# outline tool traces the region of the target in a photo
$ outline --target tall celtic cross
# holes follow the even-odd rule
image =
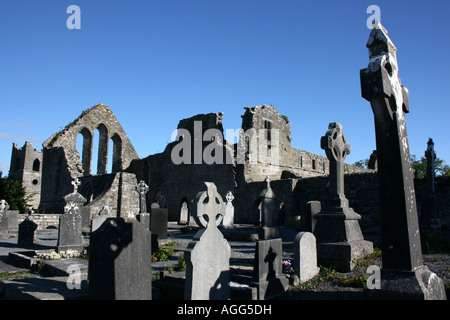
[[[140,207],[140,213],[145,213],[147,212],[146,199],[146,193],[148,192],[149,188],[143,180],[142,179],[136,187],[136,191],[139,193]]]
[[[330,195],[330,205],[334,207],[348,207],[348,201],[345,196],[344,191],[344,161],[347,155],[350,154],[350,144],[347,142],[342,129],[342,125],[338,123],[330,123],[326,134],[321,139],[321,148],[325,150],[327,157],[330,161],[330,187],[329,191]]]
[[[360,71],[362,97],[370,102],[374,114],[378,163],[378,176],[380,192],[380,210],[382,242],[383,268],[409,270],[414,270],[423,264],[422,259],[417,210],[412,168],[405,119],[405,114],[409,112],[409,92],[401,83],[398,71],[396,52],[397,50],[384,27],[378,21],[371,33],[367,44],[370,60],[367,68]]]

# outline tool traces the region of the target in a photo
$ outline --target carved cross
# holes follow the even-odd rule
[[[221,197],[217,191],[215,184],[210,182],[204,182],[206,187],[206,191],[199,192],[195,198],[193,203],[192,214],[195,220],[200,226],[204,228],[217,227],[222,220],[225,213],[225,206]],[[216,223],[210,223],[211,221]]]
[[[146,203],[146,193],[148,192],[149,188],[143,180],[142,179],[136,187],[136,191],[139,193],[140,203],[140,213],[145,213],[147,212]]]
[[[71,183],[73,186],[73,193],[77,193],[78,186],[82,183],[77,179],[79,178],[75,178]]]
[[[345,197],[344,190],[344,161],[347,155],[350,154],[350,145],[346,140],[342,129],[342,125],[338,123],[330,123],[325,136],[321,137],[321,148],[325,150],[327,157],[330,161],[330,196],[332,202],[336,201],[338,202],[333,205],[339,207],[348,207],[348,201]]]

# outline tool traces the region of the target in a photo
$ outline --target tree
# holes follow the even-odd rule
[[[427,165],[427,161],[426,157],[423,156],[419,159],[417,159],[416,155],[411,155],[411,160],[412,166],[416,173],[416,177],[418,178],[422,178],[426,177]],[[436,157],[435,162],[435,172],[436,176],[450,176],[450,166],[446,164],[445,165],[445,161]]]
[[[2,173],[0,170],[0,199],[4,199],[8,203],[11,210],[17,210],[21,213],[24,213],[26,210],[26,201],[25,190],[23,186],[21,181],[15,180],[9,177],[2,177]]]
[[[367,168],[368,167],[369,159],[362,159],[364,160],[360,160],[354,163],[353,165],[357,167]]]

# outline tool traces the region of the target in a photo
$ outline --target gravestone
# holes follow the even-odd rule
[[[140,207],[139,205],[140,210],[139,213],[147,213],[146,197],[147,191],[148,193],[149,188],[145,183],[142,179],[136,187],[136,190],[139,194],[139,201]]]
[[[435,166],[436,154],[434,150],[434,142],[430,137],[427,143],[427,149],[425,152],[425,156],[427,161],[426,178],[426,189],[423,202],[422,209],[422,213],[420,222],[420,226],[422,226],[426,229],[436,230],[441,228],[441,224],[439,216],[438,203],[438,199],[437,195],[435,191]]]
[[[69,250],[75,250],[79,252],[83,250],[82,221],[82,217],[80,209],[87,200],[82,195],[77,192],[77,188],[79,184],[78,179],[75,179],[72,183],[74,187],[74,191],[63,198],[66,204],[64,208],[64,214],[61,215],[59,219],[59,227],[57,249],[58,252]]]
[[[349,207],[349,203],[344,193],[344,160],[350,152],[350,145],[346,140],[342,130],[342,125],[338,123],[330,123],[327,132],[321,139],[321,146],[325,151],[327,156],[330,161],[329,168],[330,168],[329,179],[330,184],[329,191],[329,197],[320,213],[315,215],[316,223],[314,230],[314,234],[317,240],[317,249],[318,263],[323,266],[334,267],[340,271],[347,272],[352,270],[356,266],[355,259],[359,259],[365,257],[373,252],[373,243],[364,240],[358,220],[362,217]]]
[[[190,300],[228,300],[230,297],[230,273],[229,262],[231,253],[231,249],[227,241],[219,230],[218,226],[223,218],[225,211],[225,206],[221,197],[218,193],[214,183],[205,182],[206,190],[198,193],[191,205],[191,213],[200,228],[193,240],[189,244],[185,252],[186,268],[185,299]]]
[[[112,218],[108,218],[98,229],[91,233],[88,266],[89,294],[92,299],[103,300],[150,300],[152,297],[152,291],[151,240],[150,231],[141,223],[134,218],[127,218],[116,217]]]
[[[0,200],[0,238],[8,238],[9,234],[8,229],[8,219],[7,212],[9,208],[9,206],[8,204],[4,199]]]
[[[288,279],[282,273],[282,238],[275,238],[277,239],[258,240],[256,243],[253,276],[250,286],[257,288],[257,296],[258,300],[267,300],[278,296],[282,294],[287,290],[289,283]]]
[[[275,208],[275,195],[270,185],[270,180],[268,176],[266,179],[267,188],[263,190],[259,196],[259,222],[258,235],[260,240],[266,239],[270,239],[275,238],[279,236],[279,231],[275,224],[277,220]]]
[[[316,239],[312,232],[301,232],[296,235],[294,242],[294,267],[295,275],[299,276],[300,283],[308,281],[318,274],[320,272],[320,268],[317,265],[317,260]]]
[[[112,214],[108,206],[105,205],[100,211],[100,212],[91,219],[90,228],[90,232],[92,232],[98,229],[103,223],[106,219],[112,216]]]
[[[234,197],[231,191],[229,191],[226,195],[226,197],[225,197],[227,201],[225,207],[225,214],[223,218],[222,224],[225,229],[230,229],[235,227],[234,224],[234,207],[232,203],[234,199]]]
[[[188,224],[189,214],[188,203],[185,201],[183,201],[181,206],[179,219],[178,224],[183,225],[184,225]]]
[[[167,237],[168,221],[168,209],[166,208],[157,208],[156,206],[152,206],[151,208],[150,217],[150,230],[152,234],[158,237],[158,239],[166,239]]]
[[[308,201],[305,206],[305,213],[303,217],[302,216],[303,221],[301,221],[302,230],[313,233],[315,228],[316,223],[316,219],[314,218],[316,214],[320,213],[321,209],[321,202],[319,201]]]
[[[19,224],[18,229],[18,245],[23,246],[29,246],[33,245],[35,236],[35,230],[37,229],[38,225],[34,222],[28,216]]]
[[[378,21],[372,30],[367,44],[370,59],[368,67],[360,71],[362,97],[370,102],[374,115],[378,165],[382,260],[381,279],[381,290],[366,290],[370,297],[388,299],[446,299],[445,290],[442,280],[423,264],[413,174],[407,134],[405,116],[409,111],[409,92],[401,83],[399,75],[395,46],[389,37],[385,28]]]

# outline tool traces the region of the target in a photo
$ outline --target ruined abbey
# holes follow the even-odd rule
[[[91,217],[99,212],[106,206],[113,216],[133,216],[139,213],[139,197],[135,187],[141,179],[150,187],[146,197],[148,209],[155,202],[162,208],[168,208],[168,221],[178,221],[183,203],[190,203],[205,180],[215,182],[219,193],[224,196],[229,190],[235,195],[235,221],[239,223],[255,223],[257,212],[256,204],[247,199],[251,195],[256,199],[265,185],[264,180],[268,177],[272,182],[284,219],[298,215],[300,205],[292,194],[299,180],[312,177],[328,176],[328,158],[291,147],[291,125],[286,116],[280,115],[274,107],[266,105],[247,108],[242,116],[242,129],[236,133],[237,143],[231,143],[222,138],[226,136],[222,123],[223,113],[199,114],[179,122],[177,139],[166,146],[165,151],[140,159],[127,135],[109,107],[101,103],[82,112],[80,116],[59,132],[55,133],[42,144],[42,151],[34,149],[27,141],[21,149],[13,143],[10,175],[22,181],[30,199],[29,205],[42,213],[62,213],[64,206],[63,197],[73,191],[72,181],[77,178],[81,183],[77,190],[87,199],[84,209],[90,212]],[[208,163],[208,159],[196,159],[195,151],[187,155],[185,150],[180,150],[181,143],[194,142],[193,149],[198,148],[202,154],[210,148],[215,156],[223,157],[223,162]],[[98,149],[97,163],[92,163],[94,134],[98,135]],[[347,172],[368,172],[373,171],[352,166],[346,166]],[[183,158],[190,157],[192,161],[173,161],[174,154]],[[252,130],[261,130],[264,134],[246,135]],[[250,152],[252,147],[256,147],[254,153]],[[195,136],[200,132],[202,139]],[[209,131],[213,133],[205,139]],[[108,160],[108,154],[113,156]]]

